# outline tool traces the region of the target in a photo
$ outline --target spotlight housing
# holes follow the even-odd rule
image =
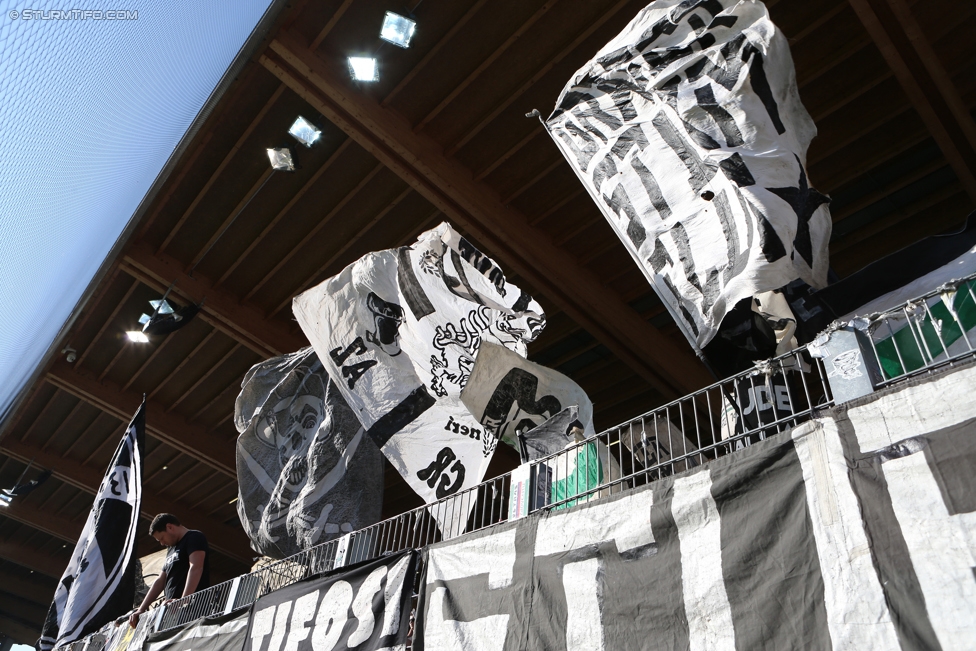
[[[141,331],[137,330],[132,331],[126,331],[126,335],[130,341],[137,343],[148,343],[149,339],[147,335]]]
[[[416,26],[416,22],[411,19],[387,10],[384,18],[380,34],[380,38],[392,44],[405,49],[409,47],[410,42],[415,32]]]
[[[357,81],[364,82],[374,82],[379,80],[377,61],[374,57],[354,57],[350,56],[347,60],[352,77]]]
[[[286,147],[280,148],[268,148],[267,152],[272,168],[277,171],[295,171],[294,159],[290,148]]]
[[[310,148],[321,137],[321,131],[302,116],[298,116],[291,126],[288,132],[291,135],[308,148]]]

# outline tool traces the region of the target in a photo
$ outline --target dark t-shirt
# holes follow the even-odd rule
[[[195,591],[200,591],[210,586],[209,571],[209,549],[207,541],[203,533],[196,530],[188,530],[177,544],[169,549],[162,569],[167,575],[164,594],[167,599],[180,598],[183,594],[190,565],[189,557],[191,553],[198,551],[206,552],[204,559],[202,575]]]

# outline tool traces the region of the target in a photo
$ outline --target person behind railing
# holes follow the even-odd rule
[[[208,544],[205,536],[201,531],[187,529],[173,514],[164,513],[156,515],[150,526],[150,535],[158,542],[169,549],[161,571],[137,610],[129,618],[129,626],[136,627],[141,615],[164,589],[167,602],[204,590],[210,586]]]

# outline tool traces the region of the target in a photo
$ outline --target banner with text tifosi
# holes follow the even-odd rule
[[[536,338],[546,324],[542,308],[533,298],[507,281],[500,267],[444,222],[436,228],[421,234],[413,245],[370,253],[329,279],[294,298],[293,313],[327,371],[370,437],[412,489],[429,504],[480,484],[498,441],[493,433],[480,424],[459,399],[469,380],[481,342],[497,343],[524,357],[527,343]]]
[[[827,412],[818,418],[720,459],[623,494],[572,508],[528,517],[429,548],[413,649],[498,651],[550,649],[589,651],[628,649],[720,651],[866,649],[972,649],[976,632],[976,403],[976,365],[894,387]]]
[[[402,650],[407,642],[417,553],[410,551],[402,554],[384,557],[289,586],[263,596],[253,604],[244,651],[327,651],[353,649],[357,651]]]

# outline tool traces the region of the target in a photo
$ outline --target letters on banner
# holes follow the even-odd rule
[[[421,235],[413,245],[368,254],[338,274],[295,298],[292,310],[327,370],[370,437],[409,484],[428,504],[479,484],[499,439],[473,416],[459,398],[469,379],[482,342],[497,343],[524,357],[527,343],[536,338],[546,323],[540,304],[506,280],[501,268],[445,223]]]
[[[403,554],[385,557],[316,579],[307,580],[275,591],[258,599],[252,607],[249,626],[243,651],[326,651],[352,649],[375,651],[382,649],[403,649],[408,636],[417,552],[410,551]]]

